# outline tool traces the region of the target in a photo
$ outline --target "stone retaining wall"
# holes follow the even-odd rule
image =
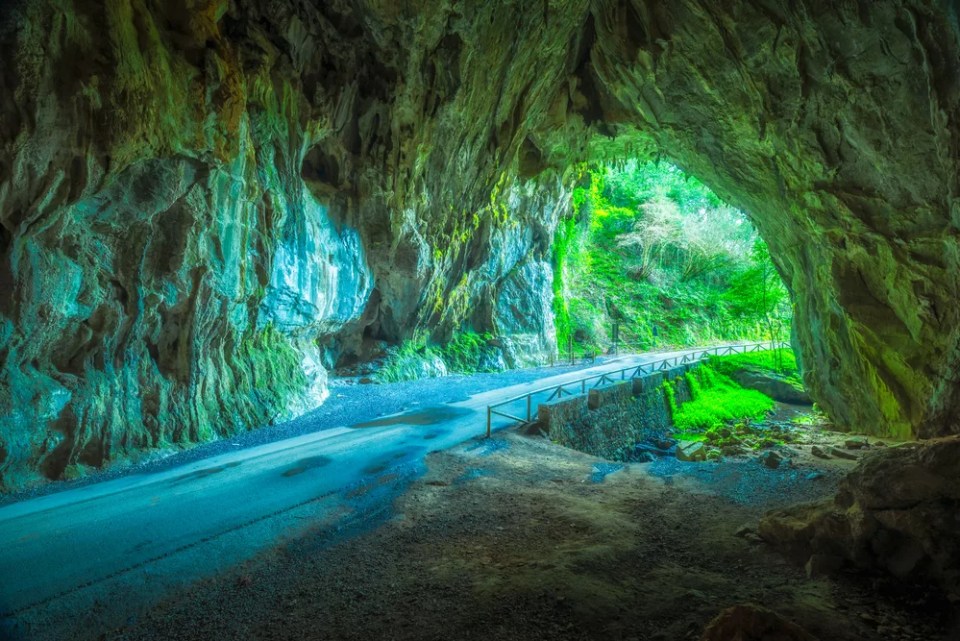
[[[633,449],[634,444],[647,438],[664,436],[672,424],[669,404],[663,385],[665,381],[677,379],[675,387],[675,402],[681,404],[691,399],[690,390],[684,375],[697,364],[681,366],[647,376],[592,389],[588,393],[564,398],[539,405],[537,429],[558,444],[609,459],[622,459]]]

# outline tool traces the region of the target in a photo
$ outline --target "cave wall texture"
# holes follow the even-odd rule
[[[496,2],[361,0],[15,0],[0,7],[0,487],[10,489],[148,449],[206,440],[303,412],[323,400],[326,371],[338,358],[364,354],[363,338],[397,340],[425,328],[441,338],[462,327],[502,333],[508,363],[534,362],[552,347],[550,242],[583,161],[656,153],[672,159],[753,216],[794,296],[799,346],[812,394],[837,422],[880,434],[927,436],[957,431],[960,308],[957,304],[960,207],[957,200],[960,69],[956,8],[944,1],[503,0]]]

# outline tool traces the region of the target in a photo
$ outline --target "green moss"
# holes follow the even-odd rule
[[[270,415],[285,410],[290,399],[303,391],[307,385],[299,351],[291,344],[290,339],[273,326],[269,324],[263,328],[249,335],[241,344],[240,349],[241,357],[250,362],[252,376],[244,381],[249,388],[236,390],[254,396],[257,405],[265,408]],[[206,439],[210,435],[201,435]]]
[[[673,382],[667,380],[661,387],[666,399],[668,408],[672,417],[676,416],[678,409],[676,401],[676,395]]]
[[[418,332],[413,337],[390,349],[386,358],[373,377],[377,382],[386,383],[420,379],[438,374],[433,366],[439,356],[437,350],[428,344],[428,337],[426,333]]]
[[[710,357],[709,366],[721,374],[728,374],[734,371],[746,369],[764,370],[790,376],[798,376],[799,373],[795,355],[791,349],[782,348],[774,350],[767,350],[749,353]]]
[[[450,342],[442,346],[431,344],[426,333],[419,333],[390,350],[387,357],[373,378],[379,382],[385,383],[419,379],[450,373],[470,374],[480,372],[498,371],[492,364],[496,362],[496,349],[492,344],[493,336],[488,333],[479,333],[468,331],[457,334]]]
[[[710,429],[723,426],[726,422],[744,419],[757,419],[762,417],[774,407],[774,401],[760,392],[743,388],[726,376],[717,372],[707,365],[703,365],[686,374],[686,380],[691,389],[692,400],[677,406],[671,382],[666,384],[668,401],[674,426],[681,435],[700,434]]]
[[[708,360],[708,365],[715,371],[730,377],[735,372],[744,370],[761,372],[776,376],[800,389],[804,388],[794,352],[790,349],[780,348],[780,349],[722,356],[711,356]]]
[[[479,334],[475,332],[464,332],[457,335],[448,343],[441,348],[440,354],[450,372],[468,374],[487,371],[497,371],[489,364],[494,362],[494,349],[490,344],[493,339],[492,335],[488,333]]]

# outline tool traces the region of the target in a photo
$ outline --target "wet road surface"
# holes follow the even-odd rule
[[[486,405],[539,388],[684,352],[623,357],[594,367],[478,394],[449,404],[379,418],[371,406],[371,420],[225,454],[156,473],[132,475],[0,507],[0,639],[58,639],[63,628],[110,629],[159,599],[170,590],[235,565],[267,547],[296,535],[308,527],[329,527],[331,541],[388,517],[393,498],[424,470],[425,455],[482,435],[486,429]],[[494,429],[508,424],[504,419]]]

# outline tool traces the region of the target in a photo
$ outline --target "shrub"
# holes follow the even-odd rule
[[[385,383],[443,376],[453,372],[467,374],[479,372],[499,371],[498,360],[499,352],[491,343],[493,336],[488,333],[465,332],[456,335],[452,340],[442,347],[431,345],[425,333],[420,333],[396,346],[389,349],[387,357],[374,376],[375,381]]]
[[[403,341],[400,345],[389,348],[387,356],[383,363],[374,375],[375,380],[382,383],[405,381],[447,375],[447,369],[437,350],[428,345],[427,336],[423,333],[417,333],[413,338]]]

